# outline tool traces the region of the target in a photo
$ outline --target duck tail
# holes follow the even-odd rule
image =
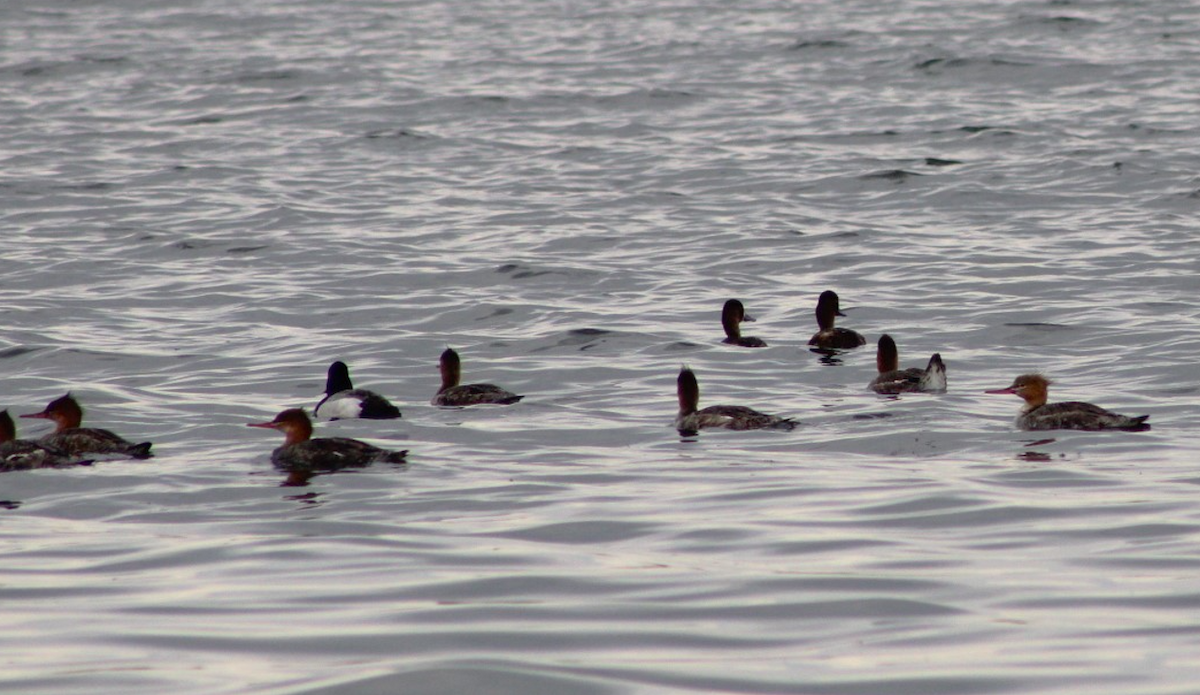
[[[389,451],[381,460],[387,463],[402,464],[407,462],[406,458],[409,450],[401,450],[399,451]]]
[[[1145,431],[1151,429],[1151,425],[1147,421],[1150,415],[1142,415],[1140,416],[1126,418],[1130,421],[1120,429],[1131,431]]]
[[[944,392],[947,388],[946,368],[939,353],[934,353],[930,358],[929,362],[920,382],[920,390],[934,392]]]

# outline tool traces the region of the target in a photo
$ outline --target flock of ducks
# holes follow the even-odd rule
[[[82,426],[83,410],[70,393],[51,401],[42,411],[20,415],[24,418],[48,419],[55,423],[55,431],[35,440],[17,438],[13,419],[6,410],[0,412],[0,471],[87,464],[99,456],[122,456],[138,459],[151,458],[151,442],[133,443],[108,430]],[[368,465],[374,462],[404,463],[407,451],[390,451],[350,438],[313,438],[313,423],[302,408],[285,409],[269,422],[249,423],[250,427],[274,429],[283,433],[286,441],[271,453],[275,467],[290,471],[316,471]],[[1129,417],[1083,402],[1047,403],[1049,380],[1038,373],[1018,376],[1009,387],[985,392],[1017,395],[1026,402],[1015,423],[1023,430],[1149,430],[1148,415]],[[684,365],[677,378],[679,409],[674,425],[682,434],[693,434],[704,428],[749,429],[793,429],[797,424],[791,419],[762,413],[744,406],[716,405],[699,409],[699,384],[693,371]],[[336,360],[328,370],[324,397],[313,408],[314,415],[331,420],[352,418],[389,419],[402,417],[399,409],[378,393],[353,386],[346,363]],[[889,334],[880,336],[877,348],[877,375],[867,387],[880,394],[946,391],[946,368],[939,354],[933,354],[925,368],[900,369],[897,346]],[[457,352],[448,347],[439,358],[442,384],[430,403],[438,407],[465,407],[482,404],[509,405],[524,398],[490,383],[461,384],[461,361]],[[840,310],[838,294],[830,290],[821,294],[815,311],[819,329],[808,342],[814,351],[833,353],[866,345],[866,338],[852,330],[834,325],[837,317],[846,315]],[[741,334],[741,323],[754,321],[738,299],[729,299],[722,309],[722,323],[726,336],[724,343],[749,348],[767,347],[765,340]]]
[[[991,394],[1013,394],[1022,398],[1026,403],[1016,420],[1017,427],[1024,430],[1120,430],[1137,431],[1149,429],[1148,415],[1131,417],[1112,412],[1089,403],[1074,401],[1048,404],[1048,388],[1052,382],[1041,374],[1026,374],[1017,377],[1009,387],[986,391]],[[680,409],[674,424],[683,433],[693,433],[708,426],[739,430],[768,428],[791,429],[796,425],[791,419],[768,415],[745,407],[721,405],[698,409],[699,389],[695,374],[685,366],[678,377],[677,386]],[[877,345],[877,375],[867,386],[876,393],[892,395],[909,392],[941,393],[947,390],[946,367],[939,353],[932,354],[925,368],[900,369],[897,344],[888,334],[882,334]],[[819,328],[807,343],[814,351],[834,353],[867,345],[866,338],[856,331],[834,325],[838,316],[847,316],[840,309],[839,296],[828,289],[819,296],[815,314]],[[766,347],[767,343],[760,338],[741,335],[740,323],[754,321],[738,299],[729,299],[722,309],[722,324],[726,334],[725,343],[750,348]]]

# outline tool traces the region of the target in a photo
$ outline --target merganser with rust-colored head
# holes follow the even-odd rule
[[[815,313],[819,328],[818,332],[813,335],[808,344],[819,349],[850,349],[866,345],[866,340],[861,334],[849,329],[835,327],[836,316],[847,316],[840,310],[839,297],[834,291],[826,290],[819,297]]]
[[[358,440],[347,438],[312,438],[313,424],[302,408],[283,410],[271,422],[249,423],[247,426],[280,430],[285,436],[285,443],[273,451],[271,459],[276,468],[283,470],[319,471],[330,471],[351,467],[365,467],[375,462],[406,463],[407,450],[397,451],[386,450]]]
[[[524,396],[513,393],[495,385],[483,383],[460,385],[461,375],[461,362],[458,353],[451,348],[447,348],[440,356],[439,365],[442,381],[441,387],[431,401],[432,406],[461,407],[482,404],[512,404],[521,400]]]
[[[1025,430],[1045,430],[1062,429],[1085,430],[1120,430],[1137,431],[1151,429],[1147,421],[1149,415],[1131,417],[1116,413],[1086,402],[1073,402],[1047,403],[1048,388],[1053,382],[1039,374],[1026,374],[1017,377],[1008,388],[985,391],[991,394],[1014,394],[1025,400],[1025,405],[1016,420],[1016,427]]]
[[[717,405],[698,410],[699,394],[698,382],[692,370],[684,365],[677,379],[677,389],[679,405],[679,411],[674,424],[681,434],[694,434],[705,428],[722,428],[734,430],[743,430],[772,428],[789,430],[795,427],[796,423],[789,419],[763,413],[744,406]]]
[[[48,467],[57,467],[90,463],[69,456],[61,450],[34,440],[23,440],[16,437],[15,423],[6,409],[0,412],[0,472]]]
[[[89,454],[118,454],[140,459],[151,458],[151,442],[133,443],[106,429],[82,427],[83,410],[71,394],[67,394],[50,402],[42,412],[20,415],[25,418],[49,419],[56,423],[56,431],[41,438],[38,442],[59,450],[70,456]]]
[[[723,342],[729,344],[750,348],[767,347],[767,343],[759,338],[751,336],[741,336],[740,325],[743,322],[755,322],[755,318],[746,313],[742,302],[736,299],[728,299],[723,306],[721,321],[726,337]]]
[[[877,368],[879,373],[868,385],[870,389],[881,394],[895,394],[907,392],[945,392],[947,387],[946,369],[939,353],[933,353],[925,369],[915,368],[900,369],[898,351],[895,341],[885,333],[879,339],[877,349]]]
[[[400,410],[381,395],[371,390],[354,388],[350,378],[347,365],[341,361],[335,361],[328,368],[325,395],[314,409],[314,415],[331,420],[360,418],[365,419],[393,419],[402,417]]]

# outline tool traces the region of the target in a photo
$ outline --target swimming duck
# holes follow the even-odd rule
[[[742,302],[736,299],[730,299],[725,302],[722,312],[722,323],[726,337],[723,343],[753,348],[760,347],[767,347],[767,343],[759,338],[751,336],[742,336],[740,332],[740,322],[755,322],[754,318],[746,313]]]
[[[314,408],[314,415],[332,420],[357,418],[366,419],[393,419],[402,417],[399,409],[378,393],[365,389],[355,389],[350,379],[347,365],[341,361],[335,361],[328,367],[325,396]]]
[[[440,355],[439,364],[442,380],[441,387],[431,401],[431,405],[457,407],[481,404],[512,404],[521,400],[524,395],[518,395],[492,384],[475,384],[459,385],[461,377],[461,363],[459,355],[452,348],[448,348]]]
[[[796,423],[789,419],[766,414],[743,406],[715,405],[698,410],[699,394],[698,382],[692,370],[685,366],[681,370],[677,380],[679,411],[674,424],[681,434],[693,434],[704,428],[723,428],[735,430],[764,429],[762,428],[793,429]]]
[[[1017,377],[1008,388],[985,391],[992,394],[1014,394],[1024,399],[1026,405],[1016,419],[1016,427],[1025,430],[1073,429],[1078,430],[1146,430],[1151,428],[1146,421],[1150,415],[1131,417],[1112,412],[1092,404],[1083,402],[1073,402],[1047,403],[1048,387],[1053,382],[1039,374],[1026,374]]]
[[[897,346],[889,335],[885,334],[879,338],[877,350],[877,367],[879,374],[868,386],[874,391],[883,394],[895,394],[905,392],[943,392],[947,389],[946,370],[939,353],[933,353],[925,369],[915,368],[900,369]]]
[[[303,409],[295,408],[282,411],[271,422],[250,423],[246,426],[279,430],[285,434],[285,443],[273,451],[271,459],[276,468],[284,470],[336,470],[349,467],[363,467],[375,462],[402,463],[406,461],[407,450],[397,451],[386,450],[358,440],[347,438],[312,438],[313,424]]]
[[[133,443],[106,429],[81,427],[83,412],[81,407],[71,394],[67,394],[50,402],[42,412],[29,414],[21,414],[22,418],[50,419],[56,423],[56,431],[41,438],[40,443],[62,451],[69,456],[76,456],[86,454],[120,454],[139,459],[149,458],[153,455],[150,451],[151,442]]]
[[[815,313],[819,328],[818,332],[813,335],[808,344],[821,349],[849,349],[858,347],[866,344],[866,339],[860,334],[852,330],[844,328],[838,328],[834,326],[837,316],[846,316],[840,311],[838,295],[834,291],[826,290],[819,297]]]
[[[45,467],[53,467],[80,464],[85,463],[70,457],[60,450],[37,441],[17,439],[15,424],[7,410],[2,410],[0,414],[0,471],[24,470]]]

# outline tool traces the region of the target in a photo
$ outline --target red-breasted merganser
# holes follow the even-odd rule
[[[402,417],[399,409],[378,393],[365,389],[355,389],[350,379],[347,365],[341,361],[334,361],[328,369],[325,390],[325,397],[314,407],[314,415],[332,420],[357,418],[366,419],[393,419]]]
[[[461,363],[459,355],[451,348],[447,348],[440,356],[439,364],[442,380],[442,386],[431,401],[431,405],[440,406],[459,407],[480,404],[512,404],[521,400],[524,395],[518,395],[492,384],[475,384],[459,385],[461,377]]]
[[[1146,421],[1150,415],[1132,417],[1119,414],[1086,402],[1073,402],[1047,403],[1048,387],[1052,382],[1041,374],[1026,374],[1017,377],[1009,388],[985,391],[992,394],[1014,394],[1024,399],[1026,404],[1016,420],[1016,427],[1025,430],[1073,429],[1078,430],[1149,430],[1150,426]]]
[[[364,467],[374,462],[405,463],[408,450],[396,451],[386,450],[358,440],[347,438],[312,438],[313,424],[302,408],[283,410],[272,421],[247,424],[251,427],[275,429],[285,433],[285,443],[273,451],[271,459],[276,467],[283,470],[336,470],[349,467]]]
[[[736,299],[729,299],[724,303],[721,320],[726,336],[723,343],[753,348],[760,347],[767,347],[767,343],[759,338],[751,336],[742,336],[740,330],[740,322],[755,322],[754,318],[746,313],[742,302]]]
[[[879,374],[868,386],[874,391],[883,394],[894,394],[906,392],[943,392],[947,389],[946,370],[939,353],[933,353],[925,369],[915,368],[899,369],[898,349],[893,339],[886,333],[879,338],[877,350],[877,366]]]
[[[16,439],[16,425],[6,409],[0,412],[0,471],[24,470],[45,467],[54,467],[83,464],[87,462],[71,457],[61,450],[34,440]]]
[[[151,442],[133,443],[106,429],[81,427],[83,410],[76,400],[69,393],[50,402],[42,412],[29,414],[21,414],[23,418],[49,419],[55,422],[57,430],[39,439],[40,443],[61,450],[69,456],[76,456],[86,454],[118,454],[140,459],[150,458],[153,454],[150,452]]]
[[[772,428],[791,430],[797,425],[792,420],[763,413],[743,406],[717,405],[698,410],[699,388],[697,380],[692,370],[685,366],[681,370],[677,380],[679,411],[674,424],[681,434],[694,434],[704,428],[723,428],[737,430]]]
[[[867,340],[860,334],[850,329],[835,327],[836,316],[847,316],[840,311],[838,294],[830,290],[825,290],[819,297],[815,313],[819,328],[818,332],[813,335],[808,344],[821,349],[850,349],[865,345]]]

